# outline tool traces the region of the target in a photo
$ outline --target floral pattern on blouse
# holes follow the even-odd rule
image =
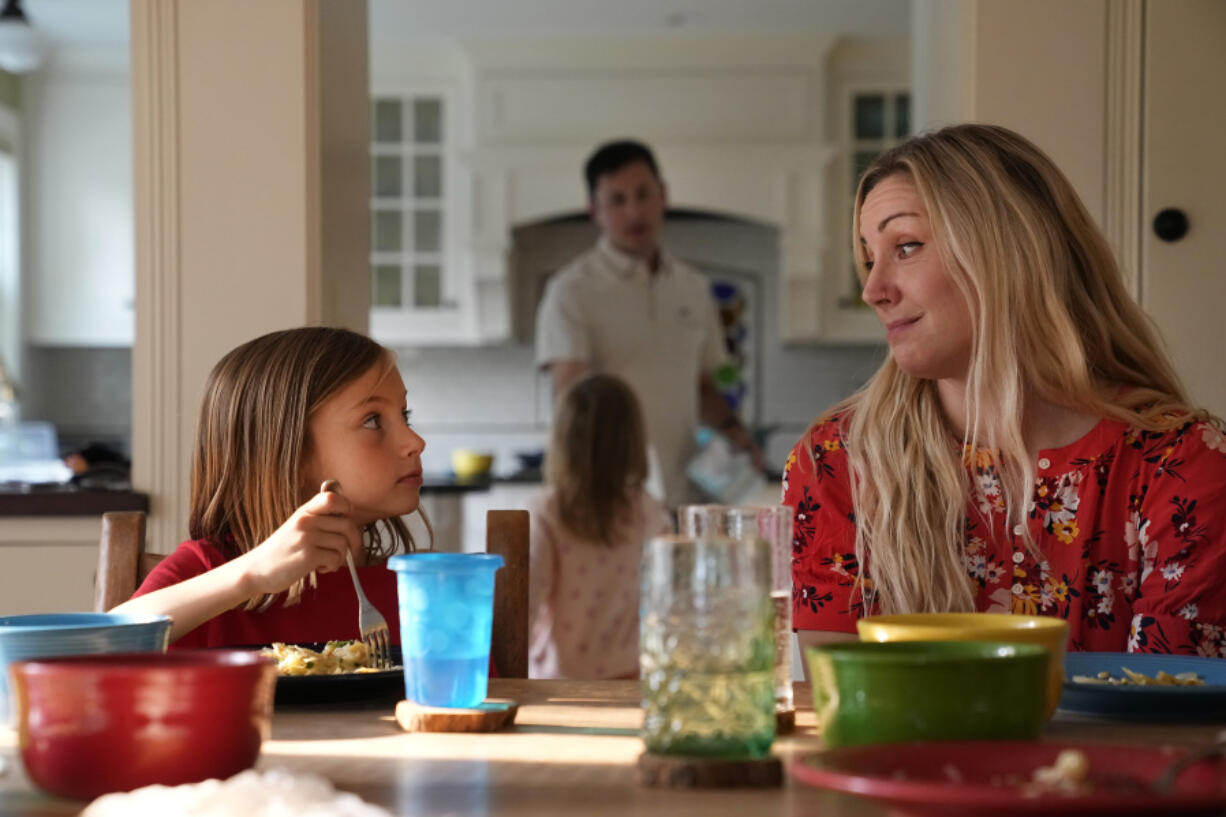
[[[1194,420],[1165,432],[1147,431],[1104,419],[1072,445],[1040,452],[1035,487],[1025,521],[1033,544],[1028,546],[1020,526],[1010,526],[992,452],[967,451],[964,458],[972,488],[967,504],[963,560],[979,611],[1060,616],[1070,622],[1070,650],[1182,653],[1226,658],[1226,435],[1214,424]],[[854,632],[856,619],[869,613],[857,584],[861,568],[855,552],[855,526],[847,458],[838,416],[816,425],[794,448],[783,470],[783,501],[796,509],[793,546],[793,601],[796,628]]]

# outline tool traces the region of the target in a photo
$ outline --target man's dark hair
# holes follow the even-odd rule
[[[626,139],[608,142],[598,147],[585,163],[585,174],[589,198],[594,196],[599,177],[613,173],[634,162],[644,162],[658,180],[660,175],[654,155],[648,146],[638,141]]]

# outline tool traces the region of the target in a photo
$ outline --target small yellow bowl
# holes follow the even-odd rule
[[[1069,631],[1068,622],[1058,617],[981,613],[918,613],[911,614],[871,616],[858,620],[857,625],[860,640],[868,642],[917,641],[983,641],[1039,644],[1047,648],[1049,653],[1047,703],[1046,717],[1050,718],[1058,706],[1064,679],[1064,659]]]
[[[486,452],[481,452],[464,449],[455,449],[451,455],[451,462],[453,473],[458,480],[472,480],[482,478],[489,474],[493,460],[493,454]]]

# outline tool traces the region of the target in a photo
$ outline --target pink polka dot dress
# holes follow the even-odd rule
[[[613,546],[583,540],[563,527],[553,504],[553,492],[548,489],[533,497],[527,506],[531,515],[529,675],[534,678],[561,678],[592,679],[638,677],[639,569],[642,542],[654,535],[672,532],[671,518],[661,503],[642,491],[635,508],[636,523],[624,540]]]

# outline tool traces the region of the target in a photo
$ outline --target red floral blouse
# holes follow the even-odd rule
[[[1070,622],[1070,650],[1183,653],[1226,658],[1226,436],[1214,425],[1194,421],[1167,432],[1143,431],[1114,420],[1103,420],[1083,438],[1065,447],[1040,451],[1034,501],[1027,523],[1044,559],[1038,562],[1026,551],[1019,529],[1009,530],[996,469],[987,451],[968,459],[973,488],[967,511],[964,561],[978,611],[1061,616]],[[858,575],[848,462],[837,417],[818,425],[794,447],[783,472],[783,502],[796,508],[793,548],[793,610],[796,629],[854,632],[856,618],[868,614],[855,584]]]

